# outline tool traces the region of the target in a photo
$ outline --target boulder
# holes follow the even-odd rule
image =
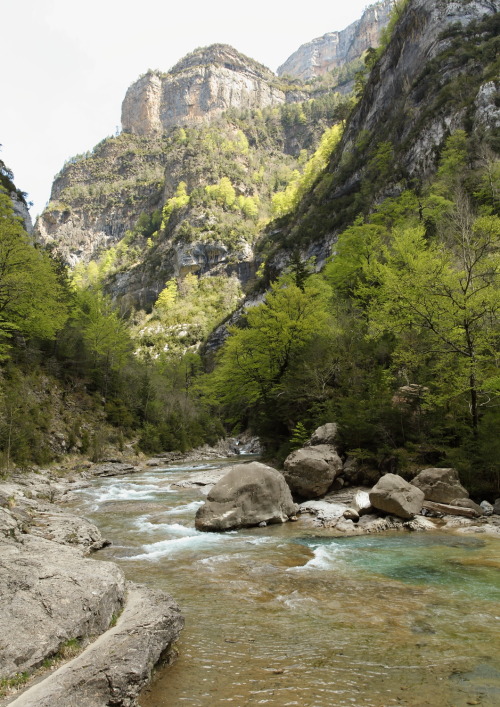
[[[424,500],[424,492],[406,481],[398,475],[388,473],[383,476],[372,489],[369,493],[370,504],[375,508],[405,519],[411,519],[421,511]]]
[[[198,509],[195,520],[195,528],[204,531],[222,531],[258,525],[264,521],[268,523],[281,523],[286,521],[297,512],[298,508],[294,503],[289,489],[282,474],[273,468],[257,462],[241,464],[235,466],[216,483],[208,494],[206,503]]]
[[[488,501],[484,500],[479,504],[484,514],[485,515],[489,516],[493,514],[494,512],[494,506],[490,503]]]
[[[336,423],[326,423],[315,430],[308,443],[308,446],[323,445],[325,444],[332,445],[338,440],[338,427]]]
[[[354,495],[353,500],[351,507],[358,512],[359,516],[367,514],[373,512],[373,508],[370,501],[369,492],[361,490],[357,490]]]
[[[303,498],[308,499],[325,495],[335,479],[342,472],[342,461],[333,446],[322,444],[296,450],[287,457],[284,464],[284,476],[292,492]]]
[[[493,514],[500,515],[500,498],[498,499],[496,499],[493,506]]]
[[[412,481],[412,484],[424,492],[425,500],[428,500],[446,504],[452,504],[455,499],[462,498],[467,498],[469,495],[467,491],[460,483],[457,470],[450,468],[430,468],[422,470]]]

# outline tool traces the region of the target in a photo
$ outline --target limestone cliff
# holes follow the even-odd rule
[[[285,93],[278,87],[274,74],[253,60],[243,56],[231,47],[218,44],[195,51],[179,62],[166,74],[150,71],[129,87],[122,105],[122,127],[125,132],[141,135],[162,132],[173,126],[185,123],[205,122],[231,108],[263,108],[285,102]]]
[[[338,68],[358,58],[369,48],[378,46],[381,31],[387,24],[395,0],[383,0],[368,7],[364,12],[361,18],[343,30],[330,32],[301,46],[279,67],[277,72],[279,76],[287,75],[304,80],[310,79]]]
[[[279,234],[276,230],[268,237],[276,245],[269,276],[282,269],[292,244],[302,243],[306,255],[314,255],[321,264],[330,254],[339,232],[355,219],[388,196],[395,196],[407,188],[420,188],[435,170],[440,150],[447,136],[460,128],[472,133],[485,148],[497,144],[500,125],[500,86],[495,49],[500,27],[500,0],[470,0],[462,2],[444,2],[440,0],[409,0],[402,11],[389,45],[372,67],[361,99],[349,120],[341,143],[333,155],[326,173]],[[385,166],[381,168],[381,150],[385,150]]]

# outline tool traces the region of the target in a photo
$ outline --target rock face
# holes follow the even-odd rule
[[[333,446],[325,444],[313,446],[293,451],[284,462],[284,476],[292,492],[305,499],[319,497],[326,493],[335,479],[342,470],[342,461]]]
[[[263,108],[285,102],[285,93],[275,86],[275,77],[268,69],[226,45],[217,44],[196,51],[184,58],[166,74],[150,72],[143,76],[129,88],[122,105],[122,126],[124,131],[140,135],[162,132],[174,125],[205,122],[230,108],[247,109]]]
[[[405,519],[411,519],[421,511],[424,500],[424,492],[410,484],[398,475],[392,474],[385,474],[372,489],[369,494],[370,503],[374,508]]]
[[[60,668],[43,681],[30,688],[11,703],[17,707],[100,707],[106,705],[119,705],[130,707],[137,704],[136,697],[149,679],[153,668],[160,659],[168,658],[168,652],[182,629],[183,621],[176,603],[164,592],[129,584],[126,606],[116,625],[99,638],[80,655]]]
[[[381,31],[387,25],[394,0],[384,0],[367,8],[360,19],[341,31],[330,32],[303,45],[286,60],[278,69],[278,76],[287,75],[304,80],[318,76],[341,66],[359,57],[369,48],[378,46]]]
[[[455,499],[468,498],[469,495],[467,491],[460,483],[457,470],[450,468],[429,468],[423,470],[413,479],[411,483],[418,488],[423,491],[426,500],[432,501],[440,503],[451,504]]]
[[[223,531],[237,528],[255,526],[261,523],[282,523],[295,514],[298,508],[292,499],[290,491],[282,475],[277,470],[257,462],[235,466],[217,482],[208,495],[206,503],[198,509],[195,521],[196,529],[206,531]]]

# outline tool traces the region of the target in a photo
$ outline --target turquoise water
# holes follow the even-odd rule
[[[130,579],[169,591],[178,601],[186,619],[176,663],[159,672],[151,689],[141,697],[141,707],[197,707],[261,705],[315,707],[392,707],[464,707],[469,704],[500,706],[500,541],[482,536],[434,533],[372,535],[352,538],[335,538],[303,519],[299,522],[227,533],[202,533],[194,530],[194,516],[204,497],[199,488],[179,488],[175,484],[201,469],[218,466],[210,464],[156,469],[122,478],[98,480],[80,493],[76,507],[97,523],[114,545],[96,554],[96,559],[116,560]]]

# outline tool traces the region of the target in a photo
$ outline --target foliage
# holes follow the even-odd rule
[[[14,215],[10,198],[0,189],[0,355],[5,356],[9,348],[9,340],[16,335],[53,339],[64,324],[67,317],[67,304],[63,301],[64,292],[54,266],[46,253],[33,247],[23,227],[20,219]]]

